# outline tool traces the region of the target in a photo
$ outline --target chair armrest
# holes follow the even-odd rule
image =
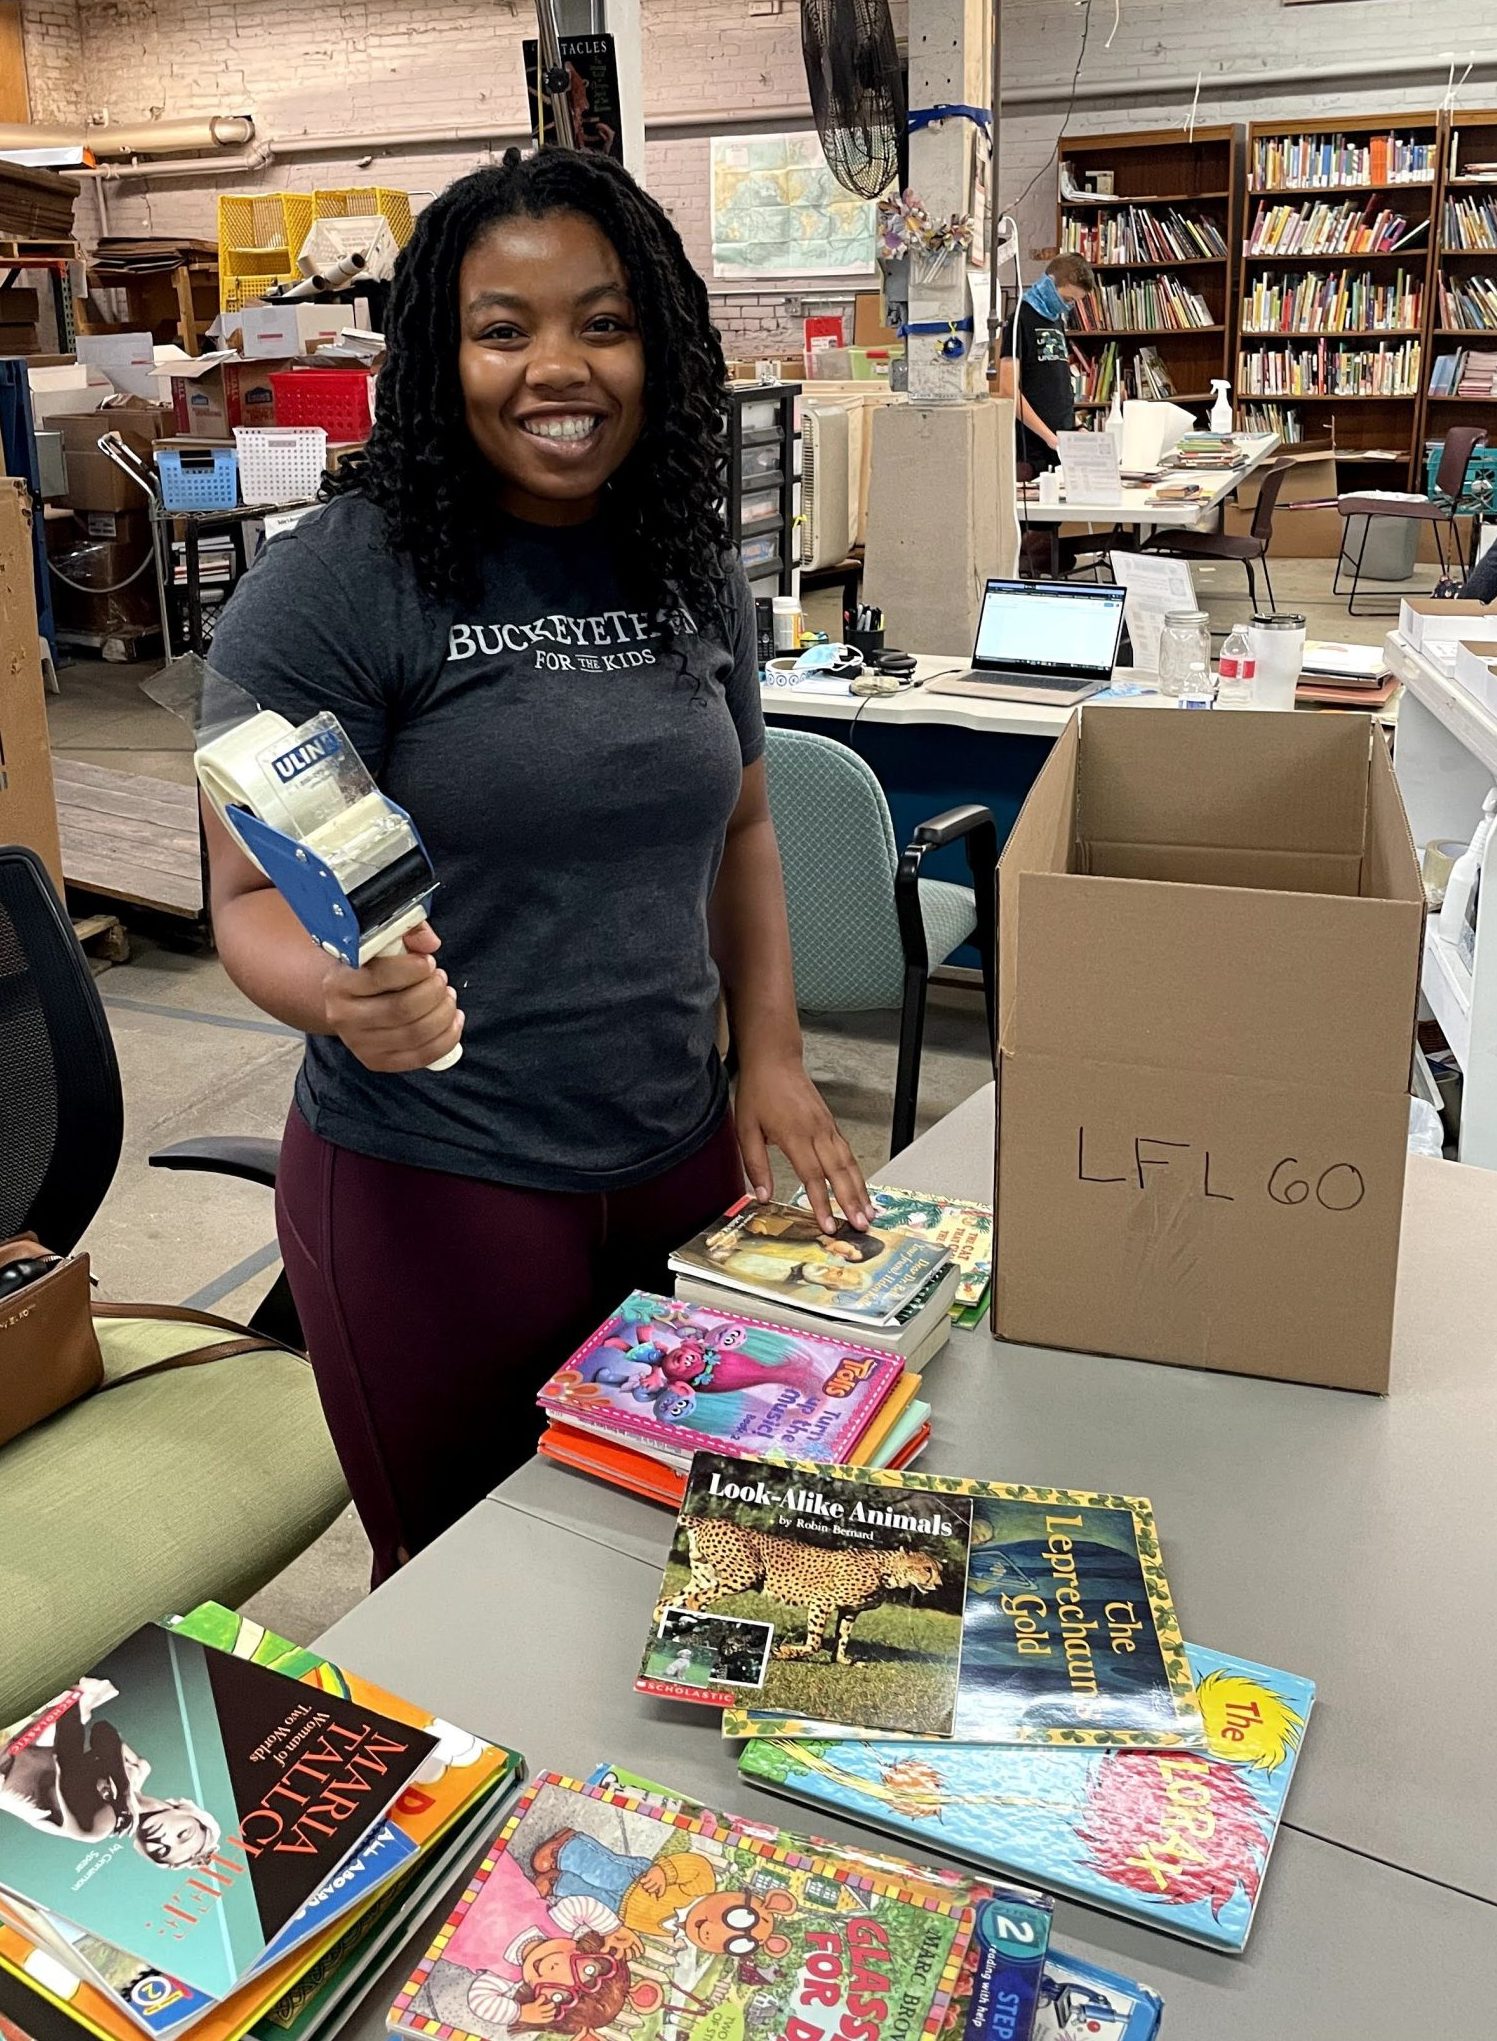
[[[150,1166],[181,1171],[190,1171],[228,1176],[270,1187],[276,1183],[280,1149],[279,1139],[242,1136],[212,1136],[185,1140],[150,1154]]]
[[[917,887],[925,854],[962,840],[973,882],[978,914],[978,945],[990,947],[998,852],[996,826],[989,808],[978,804],[968,804],[946,811],[918,825],[897,866],[895,878],[895,907],[906,967],[928,972],[929,958]]]
[[[914,832],[912,843],[927,849],[940,848],[969,835],[984,824],[994,828],[991,812],[985,805],[968,804],[946,811],[918,825]]]

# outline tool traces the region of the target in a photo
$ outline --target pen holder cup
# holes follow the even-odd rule
[[[844,635],[844,642],[862,654],[866,662],[871,663],[874,657],[885,650],[885,630],[867,631],[847,630]]]

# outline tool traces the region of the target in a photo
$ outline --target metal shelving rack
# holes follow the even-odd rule
[[[731,385],[728,391],[729,468],[726,510],[730,539],[743,558],[751,590],[756,597],[793,594],[798,556],[796,537],[797,444],[798,434],[796,408],[801,393],[799,385]]]

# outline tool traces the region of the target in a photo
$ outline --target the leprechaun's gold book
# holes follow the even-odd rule
[[[1102,1747],[1199,1748],[1205,1736],[1194,1685],[1164,1567],[1152,1507],[1144,1498],[979,1481],[905,1472],[893,1478],[902,1489],[965,1500],[973,1514],[963,1612],[959,1686],[949,1739],[956,1742]],[[846,1725],[768,1708],[749,1691],[739,1692],[723,1717],[726,1736],[868,1737]],[[822,1485],[844,1478],[849,1470],[783,1469],[815,1474]],[[860,1469],[856,1481],[881,1485],[885,1478],[878,1470]]]

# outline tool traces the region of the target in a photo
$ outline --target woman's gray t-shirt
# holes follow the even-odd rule
[[[210,648],[212,665],[292,723],[333,711],[384,790],[414,817],[440,880],[430,914],[466,1019],[462,1060],[447,1072],[371,1073],[334,1037],[309,1037],[296,1102],[317,1134],[360,1153],[530,1188],[587,1192],[627,1187],[663,1172],[711,1137],[726,1106],[726,1082],[714,1045],[718,977],[708,945],[708,904],[743,773],[764,749],[752,603],[740,569],[731,574],[729,622],[660,651],[658,631],[622,588],[600,527],[542,527],[500,520],[476,604],[436,605],[422,599],[410,561],[386,546],[380,512],[359,496],[327,504],[270,544],[229,602]]]

